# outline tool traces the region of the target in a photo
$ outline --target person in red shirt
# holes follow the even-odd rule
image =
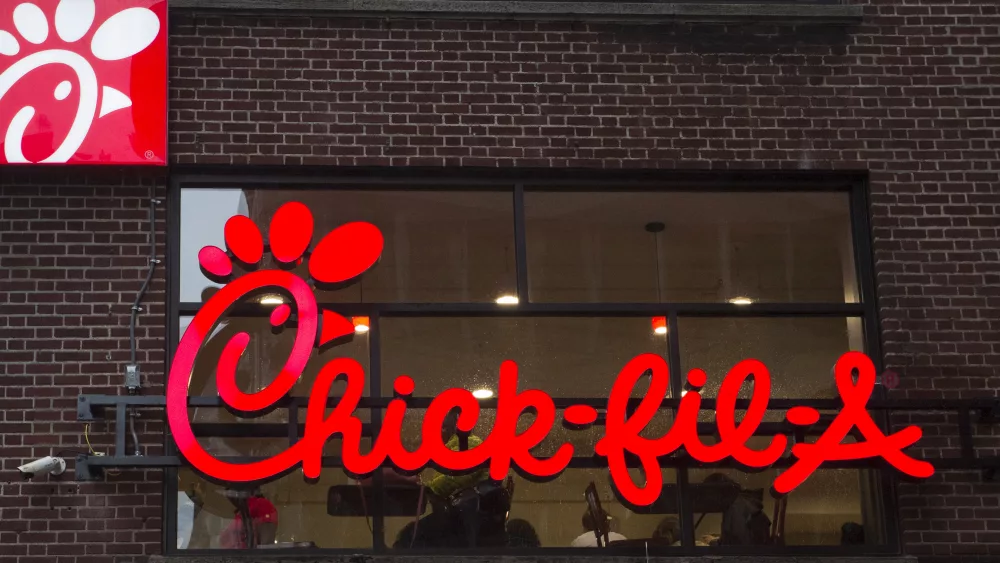
[[[259,489],[252,491],[228,489],[224,493],[235,508],[234,521],[223,530],[220,539],[221,547],[227,549],[239,549],[254,548],[261,545],[273,544],[275,540],[278,519],[276,510],[273,504],[262,495]]]

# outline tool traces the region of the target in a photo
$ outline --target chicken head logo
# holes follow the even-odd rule
[[[165,164],[166,155],[166,0],[0,0],[0,164]]]

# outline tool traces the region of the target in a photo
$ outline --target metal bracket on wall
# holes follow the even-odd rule
[[[165,409],[166,397],[162,395],[79,395],[77,405],[77,420],[81,422],[107,421],[111,412],[114,420],[114,449],[110,455],[80,455],[76,457],[75,473],[77,481],[92,481],[102,479],[106,468],[159,468],[184,466],[181,456],[173,455],[143,456],[129,454],[126,449],[128,411],[138,409]],[[288,410],[288,422],[270,423],[253,423],[253,436],[260,438],[287,438],[291,444],[304,435],[305,424],[299,421],[299,409],[305,408],[308,402],[308,396],[282,399],[277,405]],[[192,428],[197,436],[238,437],[246,436],[248,423],[233,422],[192,423]],[[188,407],[225,408],[219,396],[211,397],[188,397]],[[364,423],[361,430],[362,436],[371,437],[372,429],[370,424]],[[328,400],[328,406],[334,407],[339,399],[334,396]],[[233,458],[232,462],[245,462],[251,459]],[[368,405],[371,400],[363,399],[360,406]],[[376,402],[384,407],[387,401]],[[172,450],[172,443],[167,449],[168,453]]]
[[[124,416],[124,412],[127,407],[141,408],[158,407],[165,407],[165,396],[128,396],[106,395],[80,395],[78,399],[77,412],[77,420],[84,422],[95,422],[103,420],[105,409],[114,408]],[[116,422],[120,423],[125,420],[116,417]]]
[[[150,456],[128,455],[126,451],[127,413],[128,409],[143,408],[162,408],[166,405],[165,396],[126,396],[104,395],[79,395],[77,406],[77,419],[82,422],[93,422],[105,420],[105,411],[112,408],[114,412],[115,432],[114,450],[112,455],[103,456],[91,455],[77,455],[75,467],[75,478],[79,481],[93,481],[103,479],[104,468],[139,467],[157,468],[182,465],[178,456]]]
[[[105,468],[153,468],[178,467],[184,464],[179,456],[139,456],[133,455],[109,456],[77,455],[75,469],[75,480],[83,482],[103,480]]]

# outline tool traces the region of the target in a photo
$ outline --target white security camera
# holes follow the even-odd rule
[[[49,474],[56,475],[60,475],[66,470],[66,463],[64,459],[59,457],[47,456],[47,457],[39,459],[18,467],[18,470],[24,479],[30,479],[36,476]]]

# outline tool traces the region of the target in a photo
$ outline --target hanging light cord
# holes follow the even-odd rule
[[[652,234],[654,238],[654,259],[656,270],[656,280],[657,298],[658,302],[662,303],[661,265],[660,262],[660,234],[664,231],[665,227],[663,222],[656,221],[647,223],[645,227],[646,232]]]
[[[660,234],[658,232],[654,234],[655,250],[656,254],[655,258],[656,270],[656,281],[658,302],[662,303],[661,273],[660,264],[660,246],[659,242],[660,238]]]

